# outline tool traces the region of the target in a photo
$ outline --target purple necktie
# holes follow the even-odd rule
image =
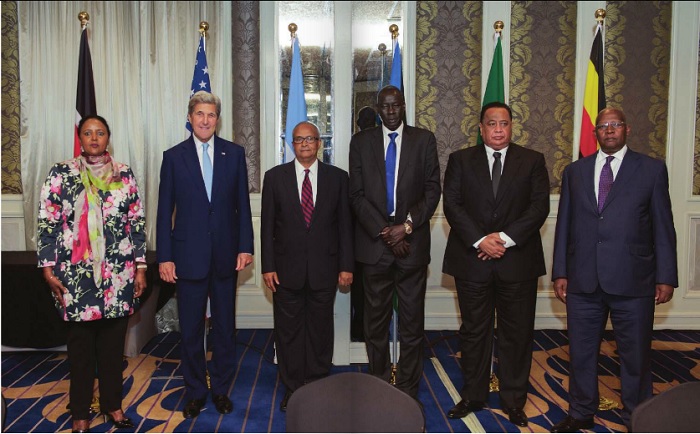
[[[600,176],[599,184],[598,201],[598,211],[601,212],[605,203],[607,196],[611,189],[614,181],[611,166],[611,161],[615,158],[612,156],[607,156],[606,161],[602,169]]]
[[[301,205],[305,220],[307,228],[310,226],[311,219],[314,209],[312,189],[311,183],[309,177],[310,169],[304,169],[305,177],[302,184]]]

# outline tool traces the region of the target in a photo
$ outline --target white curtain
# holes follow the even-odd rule
[[[231,122],[232,112],[231,6],[229,2],[48,2],[19,1],[20,80],[21,84],[21,164],[27,249],[35,249],[39,190],[53,164],[72,158],[79,44],[81,29],[77,14],[83,10],[90,14],[89,34],[98,114],[106,118],[112,133],[110,151],[115,160],[130,165],[138,180],[147,216],[148,249],[155,249],[155,227],[158,193],[159,174],[163,151],[185,139],[185,121],[199,35],[199,21],[207,21],[210,25],[206,45],[207,59],[213,92],[222,99],[222,114],[218,132],[221,137],[231,140],[233,133]]]

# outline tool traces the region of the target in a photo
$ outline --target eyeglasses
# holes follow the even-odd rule
[[[319,137],[308,136],[304,137],[300,136],[297,136],[293,138],[293,143],[298,144],[300,144],[305,141],[308,145],[309,144],[313,143],[319,140]]]
[[[595,129],[600,131],[603,130],[607,130],[609,126],[613,127],[613,129],[617,129],[622,128],[625,124],[625,122],[619,121],[615,121],[611,122],[607,122],[602,124],[595,125]]]

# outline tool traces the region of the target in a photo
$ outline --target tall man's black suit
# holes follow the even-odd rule
[[[392,299],[395,287],[398,297],[400,348],[396,386],[416,398],[423,367],[423,343],[425,295],[427,280],[427,266],[430,261],[430,220],[441,197],[440,176],[435,137],[430,131],[404,125],[401,136],[401,147],[396,180],[395,214],[391,222],[387,210],[384,127],[366,129],[355,134],[350,142],[350,194],[352,207],[355,213],[355,252],[357,261],[363,263],[363,279],[365,291],[364,330],[370,373],[388,381],[391,374],[391,364],[389,352],[389,324],[392,313]],[[413,232],[405,238],[410,244],[410,254],[405,258],[396,258],[379,233],[388,226],[402,223],[410,218]]]

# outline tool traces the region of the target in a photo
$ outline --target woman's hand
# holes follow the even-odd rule
[[[138,298],[142,296],[147,286],[146,273],[146,269],[141,268],[141,269],[137,268],[135,276],[134,285],[134,298]]]
[[[65,307],[65,301],[63,295],[69,291],[67,289],[58,278],[54,275],[52,267],[43,267],[43,276],[47,283],[52,293],[54,299],[60,302],[61,306]]]

